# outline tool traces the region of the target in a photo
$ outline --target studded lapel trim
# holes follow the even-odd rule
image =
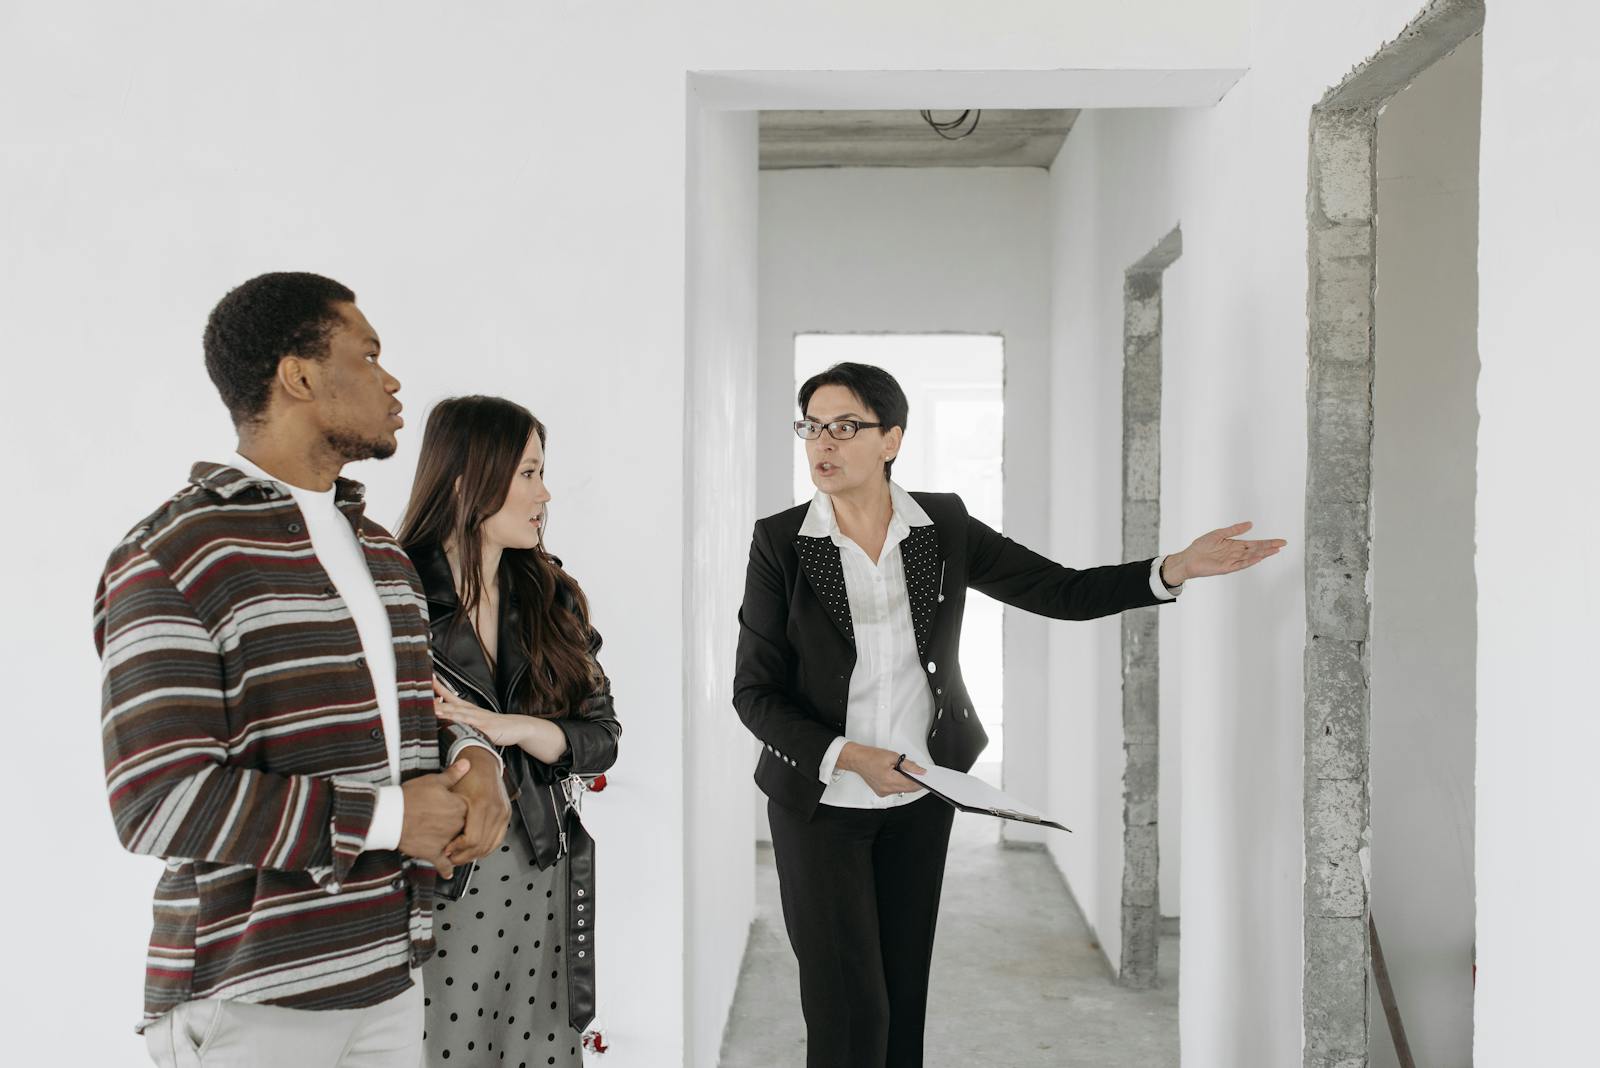
[[[940,545],[935,525],[911,527],[910,533],[899,543],[919,660],[927,661],[939,603],[942,568]]]
[[[798,534],[795,543],[801,567],[816,594],[846,639],[854,644],[853,625],[843,573],[839,547],[828,537],[813,537]]]

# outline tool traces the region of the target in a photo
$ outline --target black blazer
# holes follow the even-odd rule
[[[769,798],[809,819],[825,790],[818,776],[826,749],[845,731],[849,682],[857,654],[838,547],[829,539],[799,535],[809,502],[756,522],[739,625],[733,702],[743,722],[764,745],[754,778]],[[1151,560],[1079,570],[1063,567],[1007,538],[970,516],[955,494],[912,493],[933,524],[914,528],[900,544],[916,642],[936,711],[928,735],[929,753],[938,765],[967,772],[987,743],[987,736],[974,712],[956,657],[967,588],[974,588],[1014,607],[1052,618],[1086,620],[1162,603],[1149,587]]]
[[[600,684],[572,713],[552,720],[565,734],[569,749],[556,765],[545,765],[515,745],[501,748],[509,785],[534,860],[542,870],[554,861],[559,851],[559,788],[550,789],[557,778],[567,773],[594,775],[607,770],[616,760],[621,727],[614,710],[609,681],[602,674]],[[461,605],[445,555],[435,544],[407,548],[427,596],[431,650],[437,672],[467,700],[489,710],[506,712],[530,665],[518,642],[502,641],[493,673],[468,622],[455,623]],[[520,607],[510,595],[501,598],[499,631],[503,636],[518,632]],[[599,634],[590,628],[589,654],[596,657],[602,644]],[[571,591],[563,585],[557,592],[572,607],[576,602]]]

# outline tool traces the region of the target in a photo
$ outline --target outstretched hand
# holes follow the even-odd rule
[[[1287,543],[1284,539],[1242,540],[1237,536],[1250,530],[1254,524],[1247,521],[1206,533],[1181,552],[1167,557],[1162,570],[1162,577],[1170,585],[1179,585],[1188,579],[1226,574],[1246,569],[1279,552]]]

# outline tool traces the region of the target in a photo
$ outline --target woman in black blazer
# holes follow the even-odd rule
[[[927,796],[895,763],[919,772],[927,762],[966,772],[987,743],[956,659],[966,591],[975,588],[1011,606],[1057,619],[1090,619],[1173,600],[1185,579],[1241,570],[1279,551],[1283,541],[1236,541],[1249,523],[1211,532],[1173,556],[1081,570],[1062,567],[1001,535],[968,514],[955,494],[907,493],[889,479],[906,427],[908,401],[895,379],[880,368],[844,362],[814,377],[801,387],[796,431],[805,441],[817,494],[812,501],[756,523],[740,621],[733,702],[743,722],[763,744],[754,779],[766,794],[786,926],[799,963],[802,1006],[808,1029],[807,1068],[914,1068],[921,1065],[929,967],[953,809]]]

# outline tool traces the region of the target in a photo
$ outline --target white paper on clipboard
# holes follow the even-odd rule
[[[1036,808],[1014,798],[979,778],[947,768],[932,766],[920,774],[903,768],[903,773],[922,783],[935,793],[962,810],[982,812],[1001,817],[1054,826],[1070,830],[1047,816]]]

